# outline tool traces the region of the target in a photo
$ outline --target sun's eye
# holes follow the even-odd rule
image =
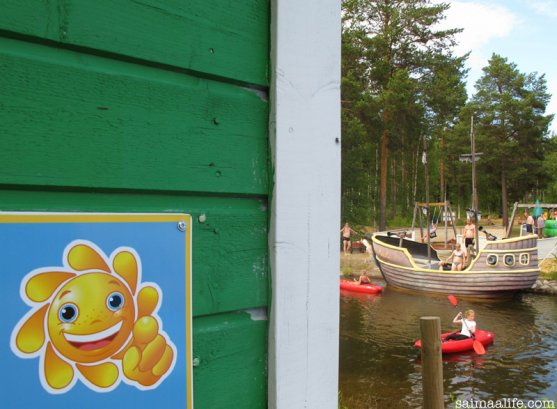
[[[79,311],[76,305],[71,303],[67,303],[69,304],[64,304],[60,309],[58,314],[59,318],[62,322],[69,323],[73,322],[77,319]]]
[[[124,297],[121,293],[117,292],[114,292],[109,295],[107,299],[107,306],[110,310],[115,311],[116,311],[122,308],[124,304]]]

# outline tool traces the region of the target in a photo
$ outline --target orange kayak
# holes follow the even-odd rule
[[[450,340],[441,343],[441,347],[442,353],[453,353],[462,352],[474,349],[473,345],[474,341],[473,337],[462,340]],[[494,339],[494,336],[493,332],[486,331],[482,330],[477,330],[475,333],[475,340],[479,341],[483,346],[487,346],[493,343]],[[422,345],[421,340],[417,340],[414,345],[420,349]],[[442,340],[452,333],[445,333],[441,335]]]
[[[375,294],[380,292],[384,289],[382,286],[370,284],[363,284],[359,285],[357,282],[349,280],[344,280],[340,279],[340,289],[350,291],[362,293],[366,293]]]

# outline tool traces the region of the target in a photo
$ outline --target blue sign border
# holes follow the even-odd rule
[[[0,213],[0,258],[3,283],[0,287],[0,293],[5,303],[5,318],[0,328],[0,360],[2,368],[0,375],[0,390],[3,396],[2,407],[57,408],[61,405],[79,405],[80,409],[97,408],[101,405],[123,404],[140,408],[168,407],[193,408],[192,348],[191,267],[191,216],[186,214],[47,213],[11,213]],[[162,331],[176,351],[175,361],[169,374],[154,388],[141,388],[124,379],[112,388],[96,390],[78,378],[69,389],[57,394],[47,390],[41,383],[40,358],[33,356],[23,359],[13,352],[12,341],[14,330],[30,311],[29,301],[22,299],[22,287],[24,278],[34,271],[64,266],[64,252],[71,243],[90,243],[108,258],[118,249],[128,248],[140,258],[141,281],[159,289],[162,300],[156,312]]]

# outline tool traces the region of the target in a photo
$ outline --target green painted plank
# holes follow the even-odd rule
[[[267,233],[268,213],[266,202],[261,199],[222,197],[200,197],[184,195],[156,194],[65,192],[55,192],[12,190],[3,189],[0,185],[0,211],[118,212],[141,213],[179,212],[188,213],[193,216],[192,269],[192,282],[193,314],[197,316],[257,307],[266,307],[268,303],[268,284],[269,276],[267,259],[268,255]],[[199,221],[200,215],[204,215],[204,222]]]
[[[267,320],[252,320],[249,314],[239,312],[229,314],[198,318],[193,321],[194,335],[194,348],[193,353],[197,366],[194,366],[194,403],[196,408],[227,409],[233,408],[244,409],[260,409],[267,408],[267,399],[266,395],[267,383],[266,363],[267,359]]]
[[[58,18],[58,5],[56,1],[42,0],[0,0],[0,28],[14,32],[49,39],[53,39],[59,35]]]
[[[19,41],[0,38],[0,131],[2,135],[0,142],[0,184],[36,185],[66,187],[105,188],[254,194],[267,195],[268,103],[252,91],[238,86],[197,78],[186,75]]]
[[[167,0],[163,2],[155,0],[120,0],[117,5],[111,0],[60,0],[56,1],[40,0],[0,0],[0,29],[43,38],[62,43],[86,47],[165,64],[253,84],[268,85],[269,36],[269,0],[230,1],[214,0]]]

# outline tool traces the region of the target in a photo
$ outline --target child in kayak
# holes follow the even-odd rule
[[[458,313],[453,320],[453,324],[461,324],[462,326],[461,331],[453,333],[446,337],[443,341],[452,340],[461,340],[471,338],[474,334],[476,330],[475,313],[473,310],[467,310],[464,314],[464,319],[462,312]]]
[[[371,281],[367,275],[363,274],[362,274],[357,281],[358,286],[359,285],[368,284],[372,284]]]

